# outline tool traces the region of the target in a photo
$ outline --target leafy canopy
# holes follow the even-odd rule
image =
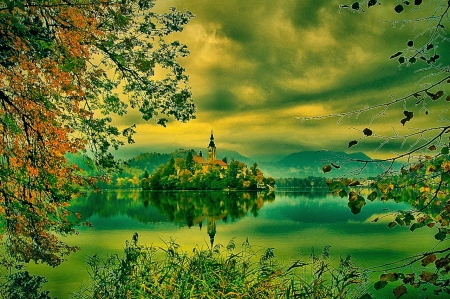
[[[93,182],[93,178],[86,178],[75,165],[68,165],[65,153],[84,153],[88,163],[95,167],[114,167],[115,163],[110,152],[126,142],[133,143],[134,124],[122,130],[112,125],[112,115],[123,116],[129,107],[139,110],[144,120],[155,119],[157,123],[165,126],[169,118],[185,122],[195,117],[195,108],[185,70],[177,60],[189,54],[188,47],[170,37],[172,33],[181,31],[193,16],[190,12],[171,9],[163,14],[154,12],[155,0],[45,0],[26,1],[2,0],[0,4],[0,233],[9,252],[20,261],[42,261],[54,266],[62,262],[62,256],[76,249],[60,241],[56,235],[74,233],[72,225],[68,220],[70,213],[67,206],[77,186]],[[126,95],[126,101],[119,95],[120,87]]]
[[[398,201],[410,202],[411,210],[392,211],[393,219],[387,227],[406,226],[412,231],[424,227],[433,228],[434,237],[440,244],[430,252],[421,253],[381,268],[384,272],[374,286],[377,291],[392,282],[399,284],[393,290],[394,297],[398,298],[408,293],[408,287],[417,288],[431,286],[435,294],[450,293],[450,248],[448,244],[450,214],[450,163],[449,146],[450,122],[447,105],[450,100],[449,88],[450,80],[450,60],[448,56],[450,17],[450,0],[436,0],[424,2],[417,1],[396,1],[392,8],[399,16],[406,18],[402,21],[394,21],[393,25],[400,23],[404,30],[410,23],[414,29],[405,39],[402,49],[392,54],[388,59],[395,61],[400,67],[422,72],[425,76],[416,84],[411,86],[410,92],[401,97],[392,96],[391,100],[363,108],[345,112],[308,118],[303,120],[322,119],[329,117],[338,117],[339,122],[345,118],[375,113],[364,127],[355,129],[361,134],[359,138],[349,141],[348,148],[356,147],[368,138],[381,140],[377,150],[401,140],[401,145],[393,156],[385,159],[362,160],[353,160],[362,163],[361,170],[371,163],[377,164],[382,167],[388,163],[379,177],[370,184],[371,190],[367,192],[355,188],[360,182],[351,178],[345,178],[328,182],[329,189],[348,199],[348,206],[354,214],[359,213],[368,200]],[[353,4],[341,5],[341,9],[348,9],[353,12],[367,12],[382,2],[375,0],[353,2]],[[399,117],[395,121],[389,120],[393,132],[390,136],[382,133],[382,124],[375,125],[375,121],[386,116],[389,112]],[[323,172],[333,171],[341,166],[331,163],[323,166]],[[419,117],[427,117],[439,125],[430,125],[431,121],[418,121]],[[396,113],[396,105],[402,105],[403,109]],[[416,269],[411,265],[421,264]],[[408,132],[401,128],[408,127]],[[421,13],[418,18],[415,13]]]

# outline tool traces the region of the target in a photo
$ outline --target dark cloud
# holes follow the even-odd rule
[[[226,89],[222,89],[218,88],[207,95],[208,99],[207,101],[204,101],[199,104],[199,109],[205,109],[211,112],[220,114],[226,112],[230,112],[235,110],[239,110],[240,105],[236,97],[233,93]]]
[[[406,49],[406,41],[419,34],[422,25],[418,24],[414,31],[414,24],[392,23],[397,18],[404,18],[406,13],[399,17],[387,3],[367,9],[365,13],[353,13],[347,9],[338,12],[340,2],[335,0],[319,1],[310,0],[256,1],[229,0],[220,2],[208,0],[185,1],[177,0],[165,0],[158,4],[162,10],[171,6],[192,11],[197,16],[177,38],[188,45],[192,54],[182,61],[191,79],[192,89],[198,108],[197,119],[187,124],[172,122],[165,131],[149,123],[138,129],[149,134],[156,134],[157,138],[141,138],[155,142],[159,149],[165,144],[172,150],[175,141],[181,146],[186,142],[194,139],[198,146],[202,145],[203,135],[208,135],[211,127],[216,127],[225,148],[247,154],[291,153],[301,150],[330,149],[347,150],[348,141],[361,136],[359,130],[369,126],[383,136],[391,134],[393,129],[407,131],[411,127],[404,127],[399,123],[404,109],[413,109],[417,115],[424,112],[421,106],[401,103],[390,108],[385,115],[379,116],[380,109],[344,118],[338,122],[339,117],[303,122],[293,118],[298,117],[339,113],[349,111],[387,102],[406,95],[428,80],[429,72],[419,72],[427,65],[422,63],[408,67],[388,58],[394,53]],[[378,139],[367,140],[358,144],[358,150],[370,151],[378,147]],[[395,142],[390,142],[379,152],[392,152],[399,144]],[[427,119],[417,119],[414,125],[425,124]],[[449,47],[445,42],[438,47]]]
[[[287,8],[287,12],[295,27],[300,28],[317,27],[321,22],[321,9],[324,7],[332,7],[335,1],[325,1],[307,0],[305,1],[295,1],[292,5],[291,9]],[[337,11],[337,5],[336,8]]]

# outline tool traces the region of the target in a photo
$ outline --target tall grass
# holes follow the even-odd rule
[[[227,246],[218,245],[207,249],[195,249],[189,253],[182,251],[174,241],[167,242],[164,248],[139,245],[137,234],[126,244],[124,257],[113,255],[104,259],[94,256],[88,260],[91,283],[73,296],[78,299],[93,298],[240,298],[353,298],[372,298],[364,291],[367,284],[367,278],[364,272],[352,263],[350,257],[340,259],[336,266],[330,259],[328,246],[319,254],[312,253],[305,261],[297,260],[285,265],[276,260],[273,247],[263,251],[253,250],[247,239],[238,251],[234,240],[230,241]]]

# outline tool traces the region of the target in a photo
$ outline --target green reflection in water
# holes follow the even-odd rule
[[[399,204],[378,202],[368,203],[359,215],[352,215],[345,200],[325,192],[284,192],[266,193],[234,192],[197,192],[111,191],[87,196],[74,200],[71,209],[82,214],[82,220],[91,221],[94,227],[80,227],[78,236],[69,236],[68,241],[81,247],[80,251],[70,256],[68,261],[61,266],[54,269],[40,265],[31,267],[33,272],[49,278],[48,286],[52,296],[67,298],[70,292],[75,291],[88,279],[85,262],[87,257],[96,254],[121,254],[125,243],[136,231],[140,235],[139,240],[144,244],[164,247],[164,242],[172,238],[186,251],[190,251],[194,247],[206,248],[215,243],[226,244],[234,237],[237,244],[243,243],[247,238],[254,249],[274,247],[276,257],[285,261],[308,257],[312,250],[320,251],[326,246],[330,244],[332,256],[349,255],[361,266],[368,267],[395,260],[422,251],[430,249],[437,243],[427,229],[418,230],[412,233],[406,228],[398,227],[387,230],[387,222],[372,223],[372,219],[391,210],[408,209],[408,204],[404,203]]]

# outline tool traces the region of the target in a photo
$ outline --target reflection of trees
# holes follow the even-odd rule
[[[81,215],[81,220],[87,220],[94,215],[97,215],[101,218],[109,218],[120,215],[125,215],[142,223],[150,223],[164,221],[168,220],[165,216],[158,212],[158,210],[153,207],[142,206],[142,202],[139,200],[140,196],[140,192],[137,189],[132,191],[121,191],[103,192],[97,193],[93,192],[88,194],[84,197],[80,197],[72,201],[70,209],[74,212],[79,212]]]
[[[211,246],[214,244],[214,239],[216,232],[216,221],[219,220],[227,221],[229,219],[234,220],[246,216],[249,212],[256,217],[259,210],[263,206],[265,201],[271,201],[275,200],[275,194],[270,192],[268,193],[246,192],[215,192],[211,191],[207,192],[159,192],[143,191],[141,195],[144,204],[150,204],[157,208],[161,213],[167,215],[172,222],[182,225],[187,224],[189,228],[198,224],[201,229],[206,218],[207,232],[210,238]]]
[[[273,201],[275,197],[274,193],[240,192],[174,192],[160,192],[142,191],[141,198],[145,205],[151,205],[158,209],[161,214],[165,214],[171,221],[180,225],[188,225],[189,228],[195,225],[202,226],[206,218],[207,224],[207,233],[210,235],[211,245],[213,244],[216,230],[216,221],[219,220],[227,221],[228,219],[235,220],[246,216],[250,212],[253,216],[257,216],[258,212],[266,201]]]
[[[280,190],[276,192],[280,194],[284,197],[297,199],[300,198],[307,198],[314,199],[318,197],[324,197],[330,194],[330,191],[327,189],[310,189],[310,190],[302,192],[297,190],[293,191],[286,191]]]
[[[71,211],[81,213],[82,220],[87,220],[95,214],[102,218],[109,218],[120,215],[125,215],[142,223],[149,223],[169,220],[174,223],[191,227],[197,225],[201,228],[206,219],[207,230],[213,244],[216,227],[216,221],[221,220],[225,221],[238,219],[246,216],[250,212],[255,218],[266,201],[275,201],[275,194],[271,192],[224,192],[220,191],[194,192],[166,192],[138,191],[120,191],[96,193],[91,193],[87,196],[74,200],[71,207]]]
[[[265,201],[272,201],[276,199],[274,193],[242,192],[225,192],[219,191],[215,192],[211,191],[205,192],[159,192],[143,191],[141,194],[141,200],[146,204],[150,204],[157,208],[162,213],[168,216],[170,220],[178,224],[186,224],[189,226],[199,223],[200,218],[208,216],[223,219],[238,219],[244,217],[249,211],[253,216],[257,216]]]
[[[155,207],[163,214],[167,215],[170,220],[178,224],[191,226],[198,223],[203,218],[208,216],[223,219],[238,219],[246,216],[249,211],[253,216],[257,216],[259,210],[266,201],[273,201],[275,197],[274,193],[240,192],[224,192],[220,191],[214,192],[210,191],[206,192],[160,192],[142,191],[141,198],[145,205],[150,204]]]

